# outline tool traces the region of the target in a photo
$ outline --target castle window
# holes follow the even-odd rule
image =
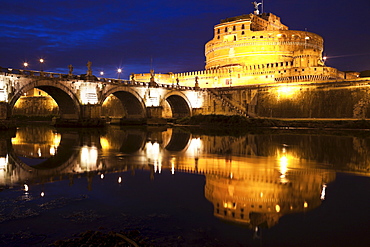
[[[282,61],[280,66],[283,66],[283,62]]]
[[[243,30],[241,34],[244,35],[245,33]]]
[[[262,36],[260,36],[260,38],[265,38]]]
[[[243,24],[242,23],[241,29],[245,29],[245,25]]]
[[[227,26],[226,28],[225,26],[225,32],[229,31],[228,30]]]
[[[217,34],[220,34],[220,29],[217,29]]]
[[[286,62],[286,66],[290,65],[289,64],[289,62]]]
[[[235,25],[234,27],[233,25],[233,31],[237,30],[236,29]]]
[[[220,38],[219,34],[217,38],[220,39]]]
[[[252,36],[252,39],[255,39],[255,36]]]
[[[244,214],[241,214],[240,217],[242,220],[244,218]]]
[[[234,34],[234,41],[236,41],[236,36]]]
[[[302,71],[305,71],[305,69],[302,69]]]
[[[276,63],[276,67],[280,66],[278,65],[280,64]]]

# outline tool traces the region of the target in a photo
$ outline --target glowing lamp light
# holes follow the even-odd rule
[[[25,192],[29,191],[29,186],[26,184],[24,184],[24,191],[27,191]]]
[[[119,184],[122,183],[122,177],[120,177],[119,176],[118,181]]]
[[[104,174],[101,174],[100,177],[102,179],[104,179]]]
[[[43,197],[45,196],[45,193],[43,192],[41,192],[40,196]]]
[[[308,203],[306,202],[304,202],[304,206],[303,204],[304,208],[306,208],[308,207]]]
[[[276,205],[275,208],[276,212],[279,213],[281,209],[282,208],[278,205]]]

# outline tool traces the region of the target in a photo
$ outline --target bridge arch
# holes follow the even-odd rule
[[[127,118],[145,118],[146,116],[146,109],[144,101],[137,92],[129,88],[125,87],[116,87],[109,90],[105,93],[102,95],[100,103],[102,106],[104,102],[110,95],[114,95],[121,102],[122,106],[123,107]]]
[[[172,117],[174,118],[178,118],[187,117],[192,115],[192,111],[191,104],[189,100],[186,96],[186,95],[180,92],[172,92],[166,95],[165,95],[164,99],[161,103],[161,105],[165,105],[165,100],[169,105],[172,111]]]
[[[46,92],[55,100],[58,105],[60,113],[58,114],[64,119],[78,119],[81,117],[81,113],[80,104],[78,99],[76,95],[72,92],[70,88],[61,83],[56,83],[52,80],[29,80],[31,81],[15,92],[15,93],[9,102],[11,112],[19,98],[25,93],[32,89],[36,88]]]

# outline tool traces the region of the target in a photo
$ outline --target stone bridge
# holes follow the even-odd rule
[[[140,123],[166,123],[166,119],[187,117],[201,114],[238,115],[254,117],[291,118],[370,118],[370,78],[362,78],[336,81],[280,83],[261,85],[248,85],[236,87],[209,88],[205,89],[197,87],[188,87],[172,84],[159,84],[155,82],[153,76],[150,82],[140,82],[133,80],[125,80],[96,77],[92,75],[77,75],[4,68],[0,68],[0,119],[8,119],[12,117],[15,104],[25,93],[34,88],[44,91],[52,97],[58,106],[59,110],[58,114],[61,121],[84,123],[104,122],[108,119],[117,123],[136,121]],[[113,98],[114,104],[108,104]]]
[[[170,107],[173,119],[187,116],[191,116],[201,109],[202,109],[207,92],[195,88],[164,85],[160,85],[156,83],[150,83],[122,80],[102,78],[98,78],[94,76],[80,76],[34,71],[7,69],[2,68],[0,74],[0,87],[1,119],[6,119],[11,117],[13,108],[18,99],[31,89],[36,88],[46,92],[55,100],[59,108],[61,119],[73,120],[96,119],[101,118],[101,111],[103,102],[111,95],[117,96],[125,110],[125,117],[131,119],[162,118],[162,109],[166,107]]]

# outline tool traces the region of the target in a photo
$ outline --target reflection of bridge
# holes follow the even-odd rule
[[[1,155],[7,161],[0,163],[0,183],[2,187],[9,186],[40,184],[61,180],[70,180],[73,184],[73,178],[77,175],[82,175],[87,177],[90,189],[92,185],[92,177],[111,172],[123,172],[138,169],[148,170],[153,178],[155,173],[167,170],[205,175],[206,180],[205,191],[205,196],[214,206],[214,215],[223,219],[246,224],[250,226],[272,226],[276,224],[281,216],[285,214],[300,212],[318,207],[321,203],[320,194],[324,184],[329,183],[335,179],[335,172],[326,170],[309,168],[309,164],[294,159],[285,153],[278,157],[242,157],[235,155],[218,156],[217,151],[225,145],[224,138],[218,141],[220,146],[211,150],[206,146],[212,139],[195,137],[186,132],[155,128],[147,130],[133,129],[123,130],[117,127],[109,128],[104,133],[92,132],[74,132],[70,131],[56,135],[49,127],[44,129],[40,127],[21,127],[12,141],[8,138],[1,139]],[[44,157],[48,155],[50,158],[32,166],[25,164],[20,157],[25,156],[31,158]],[[43,143],[44,151],[37,153],[35,147],[36,143]],[[53,151],[48,154],[46,144],[53,147]],[[246,145],[241,141],[236,141],[235,146]],[[43,136],[49,136],[50,142],[46,141]],[[251,151],[257,148],[246,148]],[[252,144],[256,142],[250,138]],[[30,143],[28,148],[26,142]]]
[[[108,97],[115,96],[119,101],[124,109],[124,113],[119,117],[130,119],[140,119],[169,117],[177,118],[199,114],[206,114],[215,113],[216,108],[215,103],[210,101],[220,101],[218,104],[222,103],[216,96],[208,91],[193,87],[184,87],[176,85],[164,85],[158,84],[153,81],[148,83],[141,82],[122,80],[99,78],[92,76],[79,76],[35,71],[8,69],[0,68],[0,119],[6,119],[11,117],[13,108],[18,99],[30,90],[36,88],[46,92],[54,99],[59,108],[60,119],[80,121],[102,118],[102,106]],[[227,115],[238,113],[229,106],[223,106],[222,110],[218,109],[216,113],[229,114]]]

